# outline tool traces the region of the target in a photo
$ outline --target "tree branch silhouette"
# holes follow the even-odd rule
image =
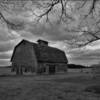
[[[51,12],[52,12],[57,5],[58,5],[61,12],[60,11],[59,22],[63,21],[62,22],[67,24],[64,19],[64,18],[69,19],[72,21],[74,21],[74,19],[72,15],[71,17],[67,11],[67,6],[69,2],[76,2],[73,0],[48,0],[49,2],[48,4],[48,2],[42,5],[39,3],[37,4],[42,7],[39,9],[43,11],[39,14],[39,15],[34,12],[35,11],[31,9],[31,6],[27,7],[29,8],[25,7],[26,4],[26,1],[29,2],[26,0],[27,1],[23,0],[19,0],[19,4],[16,0],[11,1],[13,0],[1,0],[0,3],[0,20],[3,20],[4,24],[5,22],[9,30],[10,29],[15,30],[19,30],[23,29],[24,25],[24,23],[23,22],[19,23],[16,23],[12,22],[8,19],[6,17],[3,13],[3,11],[8,12],[6,13],[12,14],[13,10],[10,11],[9,9],[12,9],[8,7],[11,5],[11,8],[13,4],[14,9],[16,9],[16,6],[19,5],[21,5],[19,6],[23,9],[25,8],[25,10],[30,10],[33,14],[35,16],[38,18],[37,21],[38,22],[44,17],[46,17],[46,22],[50,22],[50,17],[49,17]],[[85,34],[92,36],[92,38],[91,39],[86,41],[85,43],[80,45],[79,43],[79,47],[87,45],[95,41],[100,40],[99,34],[98,36],[97,33],[98,35],[100,31],[100,27],[98,31],[87,31],[77,30],[78,33],[79,32],[83,32]],[[90,15],[92,14],[93,16],[94,12],[96,12],[95,10],[99,1],[100,0],[91,0],[90,2],[91,4],[88,10],[88,12],[84,15],[84,19],[85,19]],[[81,0],[79,1],[83,3],[82,4],[80,7],[79,6],[77,10],[84,8],[86,4],[89,1],[87,0]],[[33,6],[36,4],[33,2],[45,2],[41,0],[42,1],[36,0],[38,1],[30,0],[32,2],[32,6]],[[73,29],[69,30],[69,29],[66,31],[76,32],[76,30]],[[100,26],[99,23],[100,25],[100,20],[99,20],[96,22],[98,26]],[[71,12],[74,13],[76,12]]]

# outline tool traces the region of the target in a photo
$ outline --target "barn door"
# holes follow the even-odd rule
[[[55,74],[56,69],[55,66],[56,65],[49,65],[49,74]]]

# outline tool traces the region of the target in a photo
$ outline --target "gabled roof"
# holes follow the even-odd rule
[[[53,47],[47,46],[42,46],[36,43],[33,43],[26,40],[22,40],[15,48],[17,48],[19,44],[20,45],[22,43],[27,43],[27,45],[31,45],[33,48],[35,52],[38,62],[42,62],[55,63],[68,63],[68,61],[64,52],[64,51],[61,50]],[[14,54],[14,52],[11,59],[11,61],[12,61]]]

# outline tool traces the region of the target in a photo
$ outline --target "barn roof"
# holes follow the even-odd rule
[[[68,63],[68,61],[64,52],[64,51],[61,50],[53,47],[47,46],[43,46],[36,43],[31,42],[27,41],[27,40],[22,40],[16,47],[20,44],[23,43],[23,41],[24,41],[25,44],[26,41],[27,44],[32,46],[35,52],[38,62],[42,62],[55,63]],[[12,57],[11,60],[11,62],[13,57],[14,55],[14,53]]]

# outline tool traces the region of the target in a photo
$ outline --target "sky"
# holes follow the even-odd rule
[[[22,26],[21,29],[14,30],[8,29],[6,23],[0,23],[0,66],[6,66],[11,64],[10,59],[13,53],[14,48],[22,39],[26,39],[30,41],[35,42],[39,39],[43,39],[49,41],[49,45],[53,47],[56,47],[64,51],[68,59],[69,63],[80,64],[85,65],[89,65],[96,64],[100,62],[100,40],[96,41],[91,44],[84,47],[78,48],[70,46],[67,42],[71,40],[73,40],[73,38],[77,38],[77,36],[80,40],[80,35],[83,33],[77,33],[79,32],[74,33],[72,32],[68,32],[66,31],[66,27],[72,28],[76,28],[79,26],[80,20],[80,14],[78,13],[73,14],[74,21],[67,25],[63,24],[56,23],[56,19],[58,19],[52,15],[50,15],[51,23],[51,24],[45,22],[45,18],[42,19],[38,24],[35,22],[37,18],[36,16],[32,15],[32,12],[30,11],[25,11],[21,12],[18,8],[16,11],[17,13],[17,17],[16,15],[12,15],[4,12],[4,14],[6,17],[6,18],[15,23],[19,23],[22,22]],[[94,25],[93,19],[89,18],[91,19],[88,19],[88,23],[91,25],[93,24]],[[38,9],[35,8],[37,7],[32,7],[36,10],[34,11],[39,14],[40,13]],[[85,21],[83,24],[83,28],[87,28],[86,25]],[[26,4],[29,6],[32,4]],[[69,11],[68,9],[69,13],[70,13],[70,8]],[[93,26],[89,26],[91,27]],[[59,9],[59,6],[58,7]],[[59,10],[58,11],[59,13]]]

